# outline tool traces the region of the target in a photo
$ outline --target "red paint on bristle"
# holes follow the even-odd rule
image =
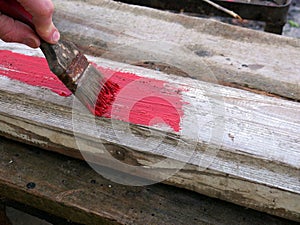
[[[101,116],[105,114],[109,109],[113,103],[115,99],[116,95],[120,88],[118,84],[115,83],[108,80],[106,80],[103,85],[99,94],[98,95],[97,101],[95,105],[92,110],[92,113],[97,116]]]
[[[136,124],[150,126],[162,123],[169,125],[175,131],[180,131],[180,121],[183,115],[182,107],[184,103],[180,94],[182,90],[172,87],[167,87],[168,83],[158,80],[138,76],[132,73],[117,71],[97,66],[98,70],[102,73],[106,80],[102,89],[99,94],[95,107],[89,107],[91,111],[97,116],[102,116],[108,118],[112,118]],[[44,87],[62,96],[68,96],[72,94],[57,77],[50,72],[45,58],[28,56],[4,50],[0,50],[0,74],[26,83],[30,85]]]

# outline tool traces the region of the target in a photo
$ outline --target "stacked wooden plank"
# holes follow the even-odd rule
[[[89,225],[110,224],[133,224],[137,225],[150,224],[202,224],[247,225],[260,224],[293,225],[297,223],[253,210],[201,195],[190,191],[161,184],[137,187],[120,185],[103,178],[82,161],[59,155],[33,147],[2,138],[0,142],[1,149],[0,168],[0,184],[1,202],[46,220],[54,224],[69,224],[65,221],[72,221],[72,224],[85,224]],[[22,218],[11,218],[12,222],[21,221]],[[11,209],[7,214],[11,216]]]

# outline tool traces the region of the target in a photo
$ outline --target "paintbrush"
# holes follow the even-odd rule
[[[78,99],[82,103],[92,112],[95,113],[95,108],[101,109],[101,113],[104,114],[114,100],[115,94],[118,90],[118,85],[110,81],[105,79],[101,73],[87,59],[72,42],[65,40],[60,40],[58,43],[53,45],[41,40],[40,48],[45,56],[50,69]],[[34,31],[35,28],[32,22],[32,15],[25,10],[16,0],[0,0],[0,12],[24,23],[31,27]]]

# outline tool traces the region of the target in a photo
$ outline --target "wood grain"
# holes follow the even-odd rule
[[[182,189],[161,184],[157,184],[145,187],[135,187],[116,184],[103,178],[82,161],[44,151],[43,150],[1,138],[0,143],[0,188],[1,200],[6,204],[11,204],[15,202],[26,204],[28,210],[32,207],[53,215],[82,224],[92,225],[107,224],[195,224],[203,225],[210,224],[216,225],[221,223],[225,225],[251,225],[255,224],[278,225],[293,225],[297,223],[289,221],[214,199]],[[26,187],[29,182],[35,183],[35,188],[30,189]]]
[[[136,6],[128,5],[108,0],[103,1],[97,0],[80,1],[72,0],[62,1],[54,0],[57,9],[55,17],[55,21],[63,36],[75,41],[87,52],[105,58],[133,64],[146,60],[169,64],[182,70],[191,77],[205,81],[217,83],[237,84],[238,86],[261,90],[291,99],[300,100],[299,76],[300,70],[299,54],[300,44],[299,39],[294,39],[241,28],[225,24],[212,20],[190,17],[181,14],[177,14]],[[199,67],[194,65],[200,65],[203,69],[199,71]],[[73,12],[85,12],[80,14]]]
[[[182,77],[164,74],[160,72],[93,57],[88,58],[100,66],[116,69],[122,69],[143,77],[153,78],[167,82],[170,86],[183,87],[187,90],[181,93],[184,101],[188,103],[184,108],[180,132],[173,132],[162,126],[147,127],[134,124],[130,124],[130,133],[123,132],[128,123],[111,119],[95,118],[84,112],[72,97],[62,97],[42,88],[27,85],[1,76],[0,89],[0,129],[1,135],[46,149],[74,157],[82,157],[79,153],[83,154],[87,160],[109,167],[151,179],[158,180],[162,179],[166,183],[185,188],[251,208],[256,209],[293,220],[300,221],[300,178],[299,114],[300,108],[299,103],[274,98]],[[41,55],[39,51],[31,50],[18,45],[0,44],[3,48],[29,55]],[[188,162],[183,169],[164,180],[166,173],[172,173],[177,164]],[[137,172],[133,172],[129,165],[137,167]],[[115,159],[126,164],[119,165],[115,163]],[[151,173],[146,169],[154,166]],[[156,146],[154,149],[144,145]],[[164,161],[166,156],[169,161]]]

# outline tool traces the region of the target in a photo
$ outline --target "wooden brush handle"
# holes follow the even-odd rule
[[[51,71],[58,76],[61,81],[71,90],[73,91],[75,90],[72,78],[75,71],[71,71],[74,66],[74,63],[80,63],[80,68],[86,69],[88,63],[87,59],[83,56],[77,48],[72,42],[64,40],[65,41],[60,41],[56,44],[50,44],[41,39],[41,43],[40,48],[45,56]],[[35,31],[35,27],[32,21],[32,15],[24,9],[22,5],[18,1],[14,0],[0,0],[0,12],[24,23],[31,27]]]
[[[0,0],[0,12],[16,20],[18,20],[26,24],[32,28],[35,31],[35,27],[32,20],[33,16],[28,12],[27,12],[24,8],[18,1],[14,0]],[[41,42],[41,46],[40,47],[44,54],[47,59],[50,69],[52,70],[51,66],[56,64],[55,62],[57,58],[57,54],[53,51],[54,45],[49,44],[44,41],[40,38]],[[64,71],[56,71],[55,74],[60,74]]]

